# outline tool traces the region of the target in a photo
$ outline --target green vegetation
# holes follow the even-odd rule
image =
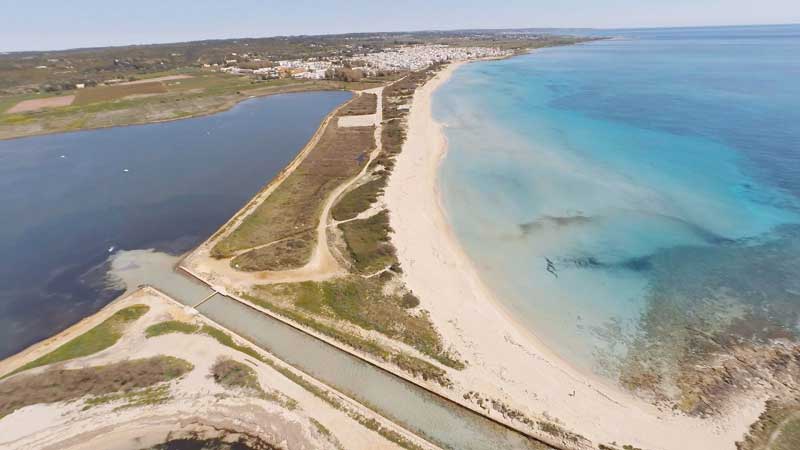
[[[335,445],[337,449],[344,450],[344,448],[335,436],[331,432],[330,430],[317,420],[312,417],[309,417],[309,420],[319,433],[324,436]]]
[[[356,339],[357,349],[376,353],[375,344],[361,342],[362,338],[355,338],[349,333],[342,331],[335,332],[327,329],[333,328],[313,319],[312,315],[347,322],[366,330],[373,330],[414,347],[425,354],[452,368],[461,369],[465,366],[443,347],[441,337],[435,329],[427,313],[410,311],[404,306],[411,302],[406,291],[400,291],[395,294],[385,294],[384,281],[378,277],[367,279],[354,276],[322,282],[310,282],[257,286],[254,296],[247,296],[248,300],[284,315],[347,343]]]
[[[343,195],[332,209],[331,213],[333,218],[338,221],[348,220],[354,218],[360,213],[367,210],[378,198],[383,192],[386,185],[386,177],[381,177],[362,184]]]
[[[156,121],[171,120],[209,114],[225,110],[248,97],[292,92],[359,89],[374,86],[370,83],[350,83],[322,80],[305,80],[285,79],[264,81],[213,72],[191,71],[192,78],[167,82],[157,82],[134,85],[119,85],[84,89],[70,92],[79,95],[73,105],[11,114],[0,114],[0,139],[78,129],[86,129],[145,123]],[[0,106],[3,112],[20,101],[32,98],[47,98],[52,94],[27,95],[0,97]],[[168,75],[171,73],[159,73],[153,75]]]
[[[0,383],[0,418],[20,408],[30,405],[42,403],[51,403],[76,399],[87,395],[106,396],[112,393],[121,392],[125,395],[119,397],[103,397],[91,399],[87,402],[87,407],[120,398],[129,398],[134,405],[150,404],[160,398],[155,391],[134,393],[140,389],[177,378],[191,371],[193,366],[186,361],[177,358],[165,356],[158,356],[150,358],[127,361],[101,366],[67,370],[59,369],[51,369],[35,375],[22,375]]]
[[[169,384],[163,384],[156,386],[127,392],[104,395],[89,398],[85,402],[84,410],[100,405],[122,400],[126,403],[114,409],[115,411],[124,408],[162,404],[171,399],[170,388]]]
[[[777,398],[766,401],[766,406],[756,422],[751,425],[748,433],[742,441],[736,443],[737,450],[793,450],[799,448],[800,442],[800,398]]]
[[[264,360],[259,352],[251,347],[237,344],[231,336],[225,332],[209,325],[194,326],[185,322],[170,320],[151,325],[146,332],[147,336],[150,337],[172,333],[192,334],[197,333],[205,334],[214,339],[220,344],[245,354],[263,362]]]
[[[199,330],[199,326],[191,323],[173,320],[162,322],[150,326],[144,331],[147,338],[153,337],[176,332],[190,334]]]
[[[85,333],[64,344],[55,350],[18,368],[12,374],[20,372],[37,367],[86,356],[96,353],[114,345],[121,337],[126,326],[146,313],[150,308],[145,305],[134,305],[119,310],[103,322]]]
[[[399,79],[405,72],[382,72],[365,79],[359,71],[348,68],[332,71],[330,80],[265,79],[262,75],[238,76],[217,72],[235,54],[236,66],[248,69],[271,67],[279,60],[326,57],[349,58],[356,52],[369,52],[409,44],[444,44],[458,46],[488,46],[519,51],[532,48],[570,44],[590,39],[541,35],[530,32],[447,32],[386,33],[223,40],[151,45],[0,54],[0,139],[63,131],[145,123],[182,118],[222,111],[245,98],[279,92],[335,89],[364,90]],[[17,114],[1,114],[20,101],[73,94],[78,96],[74,105]],[[121,84],[126,81],[140,81],[173,75],[191,75],[191,79],[149,83],[149,87]],[[348,114],[372,113],[372,100],[367,96],[359,101]],[[76,89],[79,84],[85,85],[85,89]],[[85,115],[82,123],[76,119]]]
[[[215,381],[221,385],[228,388],[239,388],[263,395],[264,391],[259,382],[254,369],[240,362],[225,358],[221,358],[211,367],[211,373]]]
[[[238,270],[245,271],[274,270],[280,270],[300,267],[304,265],[313,251],[313,245],[316,241],[314,231],[308,231],[297,236],[278,241],[271,245],[254,249],[235,258],[231,261],[231,265]]]
[[[254,303],[332,338],[355,350],[365,352],[426,380],[433,380],[444,386],[451,384],[446,371],[422,359],[400,353],[362,335],[351,327],[377,332],[407,344],[447,366],[461,370],[465,365],[443,348],[442,340],[425,311],[411,311],[419,305],[419,300],[394,279],[392,273],[400,270],[395,257],[395,251],[389,240],[390,227],[387,211],[382,211],[366,219],[349,221],[339,226],[355,272],[368,274],[387,269],[383,274],[368,279],[356,276],[319,283],[312,282],[261,286],[247,299]],[[321,196],[308,201],[302,198],[301,194],[318,193],[324,176],[339,170],[330,164],[317,164],[314,159],[321,160],[318,148],[324,148],[325,135],[335,138],[328,124],[322,139],[303,163],[312,162],[307,170],[293,173],[233,232],[213,249],[217,257],[225,257],[240,249],[263,246],[233,258],[232,266],[241,270],[268,270],[299,266],[308,259],[293,259],[300,253],[293,250],[303,247],[296,241],[314,241],[313,231],[319,220]],[[408,112],[396,106],[401,102],[387,94],[410,97],[416,87],[433,75],[432,71],[419,71],[384,89],[384,114],[388,111],[396,118],[389,121],[388,139],[384,144],[380,157],[390,153],[389,159],[384,161],[391,169],[391,160],[400,149],[405,133],[402,119]],[[385,186],[389,171],[372,166],[374,173],[371,180],[345,193],[331,211],[336,220],[352,219],[375,202]],[[310,254],[311,248],[303,248],[304,254]]]
[[[361,93],[339,111],[339,116],[358,115],[364,115],[375,114],[377,109],[377,95],[370,93]]]
[[[367,274],[389,267],[397,262],[394,248],[391,244],[389,234],[392,230],[389,224],[388,211],[384,210],[366,219],[347,222],[339,225],[355,269],[357,272]]]
[[[216,244],[211,255],[218,258],[232,257],[236,252],[303,235],[307,245],[286,245],[273,248],[268,247],[251,251],[249,256],[241,255],[232,262],[234,268],[238,263],[240,268],[250,270],[275,270],[277,261],[295,263],[294,268],[308,261],[316,239],[315,230],[319,222],[323,205],[330,192],[361,169],[366,154],[375,146],[374,127],[350,127],[340,128],[333,119],[327,125],[315,146],[293,172],[250,214],[243,220],[240,226]]]
[[[6,115],[0,116],[0,125],[8,125],[12,126],[15,125],[26,124],[34,121],[34,118],[24,114],[12,114],[10,115]]]
[[[372,419],[368,419],[358,412],[351,409],[326,390],[311,382],[301,375],[265,356],[250,346],[237,344],[231,336],[224,331],[208,325],[203,325],[198,332],[208,335],[221,344],[252,357],[257,360],[268,365],[293,382],[327,403],[336,409],[344,412],[362,425],[375,431],[388,440],[407,450],[422,450],[420,447],[392,430],[388,429]],[[181,327],[165,327],[173,332],[187,333],[186,329]],[[293,399],[288,399],[288,408],[292,409],[297,406]]]
[[[615,442],[611,445],[599,444],[598,447],[599,450],[619,450],[619,448]],[[643,450],[643,449],[627,444],[621,446],[622,450]]]
[[[374,340],[361,337],[357,333],[349,332],[337,326],[325,324],[309,315],[301,312],[294,308],[282,307],[262,298],[251,296],[245,296],[248,300],[273,312],[334,339],[355,350],[367,353],[384,361],[397,365],[400,369],[427,380],[431,380],[445,387],[449,387],[453,384],[444,370],[424,360],[397,352],[387,348]],[[455,365],[464,364],[452,359],[448,356],[444,356]]]
[[[277,403],[290,410],[297,409],[297,401],[275,390],[265,391],[260,384],[255,370],[251,367],[243,363],[227,358],[220,358],[211,369],[211,373],[216,382],[225,387],[230,388],[238,388],[249,392],[260,398]]]
[[[111,79],[132,80],[152,78],[161,73],[181,73],[204,64],[221,64],[232,55],[239,55],[239,65],[246,68],[254,68],[271,65],[266,60],[274,61],[301,58],[338,57],[352,57],[357,52],[378,51],[399,45],[428,44],[444,44],[458,46],[489,46],[516,50],[573,43],[586,39],[538,34],[534,31],[515,30],[511,33],[500,31],[446,31],[352,34],[231,39],[160,44],[153,45],[76,49],[57,51],[23,52],[0,55],[0,93],[53,92],[74,88],[76,83],[84,83],[88,86]],[[378,79],[391,78],[394,74]]]
[[[800,415],[796,415],[784,422],[777,432],[771,444],[767,450],[796,450],[800,445]]]

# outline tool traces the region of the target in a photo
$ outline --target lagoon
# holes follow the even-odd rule
[[[0,347],[0,359],[9,356],[99,310],[121,292],[120,286],[109,287],[106,275],[110,258],[119,251],[151,248],[174,254],[185,252],[209,236],[294,158],[328,113],[351,97],[349,91],[284,94],[247,100],[228,111],[209,116],[163,123],[106,129],[0,141]]]

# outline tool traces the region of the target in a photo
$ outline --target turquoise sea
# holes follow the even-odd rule
[[[704,356],[709,350],[697,339],[698,331],[731,342],[765,343],[778,338],[796,339],[800,334],[800,25],[605,31],[615,39],[548,49],[512,59],[464,65],[434,96],[434,117],[445,125],[450,149],[439,174],[445,210],[458,238],[486,282],[515,317],[575,366],[619,379],[631,374],[631,366],[661,375]]]

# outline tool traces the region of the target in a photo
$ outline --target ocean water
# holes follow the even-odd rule
[[[187,251],[210,235],[295,157],[330,111],[351,97],[349,92],[316,92],[270,96],[246,101],[225,112],[205,117],[165,123],[88,131],[0,141],[0,343],[0,358],[6,357],[65,328],[104,306],[121,293],[117,286],[109,286],[107,275],[111,259],[125,250],[154,249],[175,255]]]
[[[575,366],[619,379],[629,372],[632,361],[639,361],[661,374],[702,354],[691,334],[698,329],[738,342],[767,342],[778,337],[798,339],[800,316],[800,26],[777,26],[611,31],[616,39],[542,50],[512,59],[464,65],[434,96],[434,117],[445,125],[449,148],[439,178],[446,212],[458,238],[486,282],[513,315]]]

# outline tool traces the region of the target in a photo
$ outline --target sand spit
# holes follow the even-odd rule
[[[330,212],[336,202],[347,189],[364,176],[373,160],[378,156],[381,146],[381,130],[382,110],[381,95],[383,87],[362,91],[367,94],[375,94],[378,100],[375,114],[360,116],[346,116],[337,118],[337,114],[346,103],[333,111],[323,121],[317,131],[293,161],[214,235],[191,252],[179,265],[190,273],[214,285],[217,291],[230,294],[227,289],[245,291],[255,283],[280,283],[304,281],[320,281],[329,279],[346,273],[327,245]],[[321,218],[316,228],[317,239],[311,258],[303,267],[279,271],[243,272],[237,270],[230,266],[231,258],[217,259],[211,256],[212,250],[216,244],[239,227],[248,215],[252,213],[300,164],[316,146],[329,122],[338,119],[337,126],[343,119],[353,120],[356,124],[345,124],[344,127],[375,125],[375,148],[370,152],[369,159],[358,174],[336,188],[329,194],[322,207]],[[275,244],[273,242],[262,246],[241,250],[238,254],[257,248]]]
[[[448,344],[453,346],[468,362],[466,370],[449,372],[462,392],[476,391],[496,399],[533,417],[549,418],[599,444],[628,444],[651,450],[698,450],[731,449],[763,410],[763,397],[753,398],[733,409],[723,418],[699,419],[661,410],[595,377],[577,371],[552,352],[528,330],[518,324],[488,290],[454,236],[442,207],[437,178],[438,168],[447,151],[447,143],[441,125],[433,120],[431,108],[432,95],[462,63],[450,65],[424,86],[417,89],[408,121],[408,136],[386,190],[385,199],[390,212],[393,239],[408,287],[418,295]]]

